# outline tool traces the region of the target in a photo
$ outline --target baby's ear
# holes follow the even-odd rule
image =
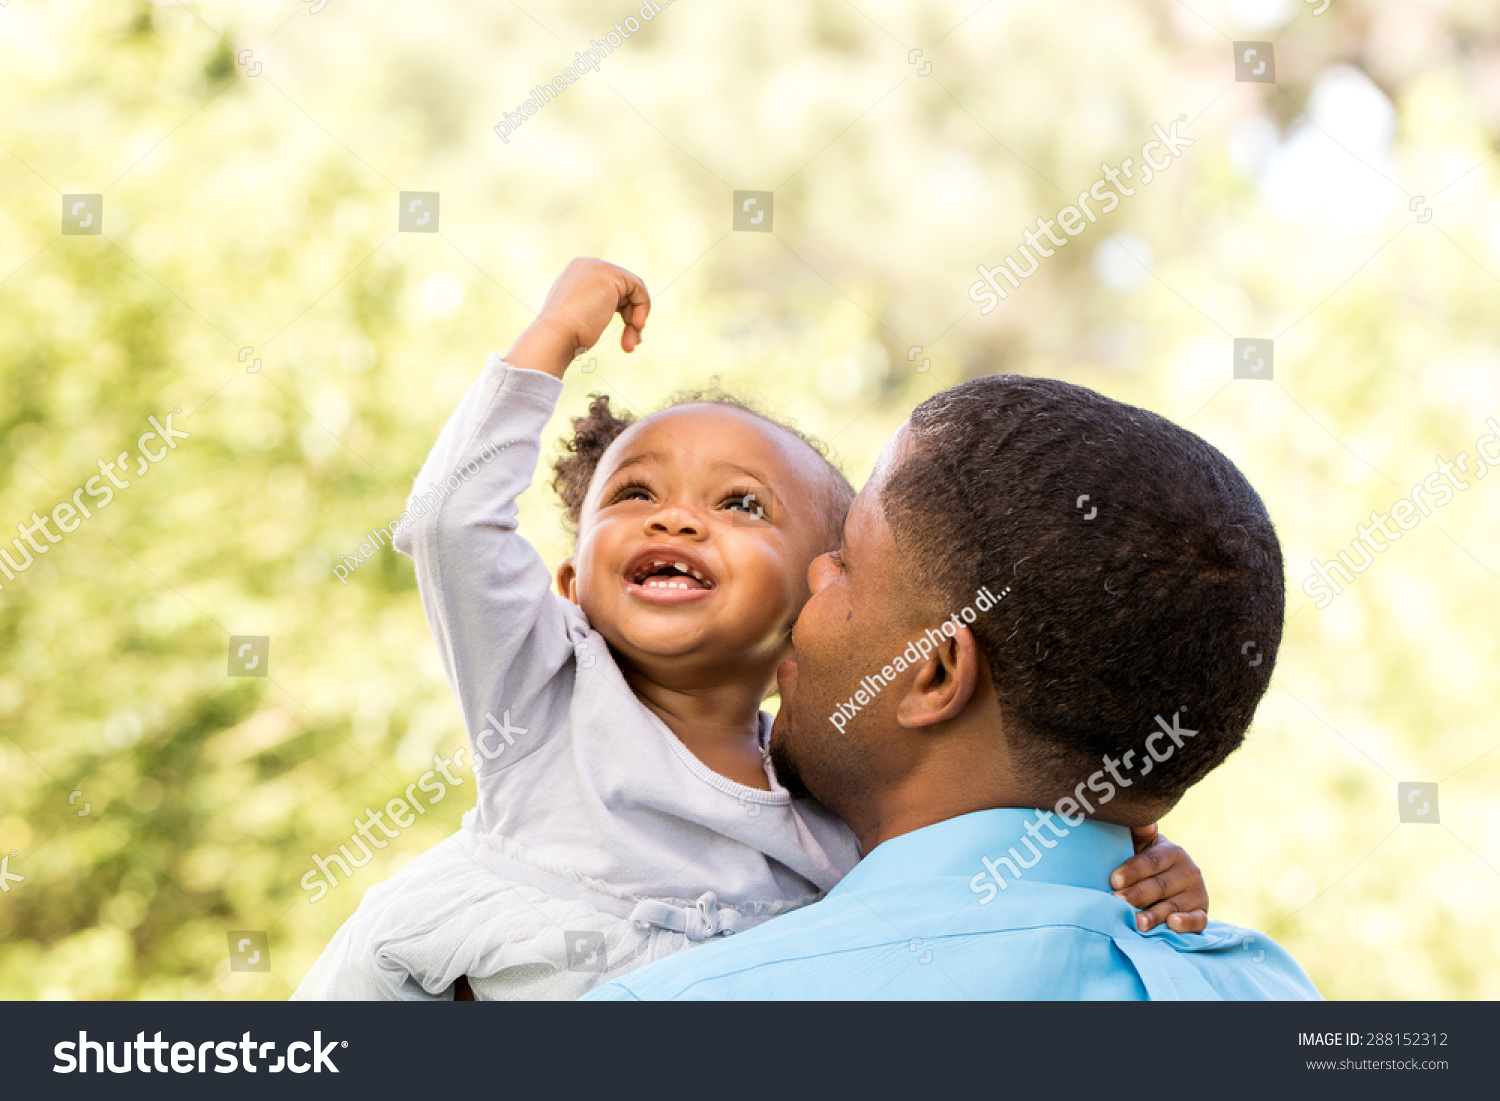
[[[577,576],[573,558],[569,557],[563,560],[559,565],[556,576],[556,580],[559,593],[566,599],[576,604],[579,603],[576,590]]]

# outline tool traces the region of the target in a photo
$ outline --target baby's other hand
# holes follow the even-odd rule
[[[1181,933],[1200,933],[1206,928],[1209,899],[1206,885],[1201,872],[1186,851],[1159,834],[1156,824],[1131,828],[1136,854],[1113,872],[1110,878],[1113,894],[1140,910],[1136,917],[1137,930],[1145,933],[1165,921],[1170,930]]]
[[[642,332],[651,308],[649,293],[640,279],[621,267],[599,259],[579,258],[572,260],[551,287],[539,315],[516,342],[506,359],[514,365],[544,371],[559,378],[578,353],[594,346],[615,314],[619,314],[624,324],[620,347],[629,354],[642,342]]]

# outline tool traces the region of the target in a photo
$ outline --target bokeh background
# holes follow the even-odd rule
[[[12,998],[285,998],[364,891],[455,828],[473,793],[466,785],[317,904],[298,886],[313,857],[347,840],[354,817],[398,794],[464,737],[404,560],[386,550],[341,583],[331,567],[400,511],[414,470],[488,352],[509,346],[570,256],[602,255],[641,274],[657,303],[641,353],[621,355],[616,328],[569,379],[552,437],[596,389],[647,412],[676,388],[719,382],[827,440],[857,485],[913,404],[959,380],[1008,370],[1071,379],[1186,424],[1232,456],[1264,495],[1288,551],[1289,625],[1275,680],[1246,746],[1188,797],[1164,825],[1206,869],[1216,916],[1270,932],[1333,998],[1500,998],[1499,480],[1474,481],[1320,611],[1300,588],[1311,558],[1329,559],[1444,459],[1469,451],[1500,407],[1500,7],[1483,0],[1092,0],[809,0],[796,4],[676,0],[504,142],[490,128],[641,4],[355,0],[175,3],[10,0],[0,11],[0,529],[47,511],[169,410],[191,437],[0,592],[0,850],[13,877],[0,897],[0,994]],[[1065,248],[988,316],[967,298],[977,264],[997,264],[1039,215],[1048,216],[1179,115],[1194,144],[1163,174]],[[555,498],[540,484],[523,499],[523,528],[552,563],[568,552]],[[1273,381],[1232,380],[1233,338],[1275,338]],[[226,677],[229,635],[270,636],[268,678]],[[439,233],[396,232],[400,190],[440,192]],[[774,191],[773,233],[731,231],[733,190]],[[60,236],[62,194],[103,194],[102,235]],[[1274,42],[1277,84],[1235,82],[1232,42]],[[1397,782],[1439,783],[1440,824],[1400,824]],[[271,971],[231,971],[226,933],[265,931]]]

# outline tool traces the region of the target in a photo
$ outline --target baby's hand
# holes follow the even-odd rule
[[[598,259],[580,258],[572,260],[554,283],[536,320],[525,330],[505,358],[514,365],[546,372],[560,378],[577,354],[594,346],[616,312],[621,316],[624,326],[620,347],[629,354],[641,343],[643,329],[651,307],[649,292],[637,277],[620,267]]]
[[[1131,828],[1136,854],[1111,874],[1110,883],[1114,895],[1137,907],[1136,924],[1139,931],[1147,932],[1165,920],[1170,930],[1181,933],[1200,933],[1206,928],[1209,899],[1203,875],[1186,851],[1160,835],[1155,824]]]

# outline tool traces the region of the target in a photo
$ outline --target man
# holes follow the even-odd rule
[[[742,934],[662,960],[595,991],[591,997],[625,999],[818,998],[1318,998],[1298,964],[1265,936],[1214,921],[1202,935],[1136,931],[1132,907],[1107,889],[1110,869],[1132,854],[1128,827],[1156,821],[1240,744],[1269,682],[1282,632],[1284,589],[1281,550],[1263,503],[1232,463],[1203,440],[1153,414],[1058,381],[999,376],[969,382],[925,401],[892,439],[847,517],[840,549],[815,561],[809,570],[812,594],[795,627],[796,660],[779,669],[782,705],[770,742],[779,777],[795,793],[815,796],[854,828],[866,857],[824,900]]]

